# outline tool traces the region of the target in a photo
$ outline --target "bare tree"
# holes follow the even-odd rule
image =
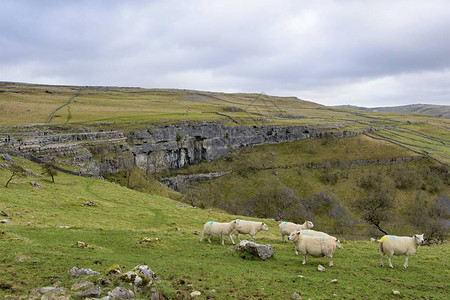
[[[45,164],[41,166],[41,170],[43,175],[51,176],[52,182],[56,182],[54,180],[54,177],[58,175],[59,173],[51,164],[47,163],[45,163]]]
[[[7,182],[6,181],[5,187],[9,187],[8,186],[10,182],[13,178],[26,177],[26,171],[20,166],[16,164],[12,164],[9,169],[11,173],[11,175]]]
[[[385,230],[381,228],[381,223],[389,220],[391,216],[389,210],[393,207],[395,194],[395,188],[392,183],[383,178],[380,173],[376,175],[371,175],[361,180],[360,184],[365,190],[365,196],[359,198],[354,201],[354,206],[361,214],[363,219],[376,226],[379,230],[385,234],[388,234]]]

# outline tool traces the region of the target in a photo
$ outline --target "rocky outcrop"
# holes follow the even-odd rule
[[[318,124],[307,126],[285,126],[277,125],[255,126],[228,126],[213,122],[204,122],[197,124],[184,123],[175,125],[159,125],[133,131],[127,134],[118,130],[104,131],[96,130],[95,126],[83,128],[72,128],[60,126],[42,125],[7,128],[0,128],[0,148],[19,152],[23,155],[31,155],[37,159],[46,162],[55,161],[60,164],[73,166],[77,167],[78,173],[87,174],[98,176],[116,173],[134,164],[143,170],[150,173],[182,168],[187,165],[196,164],[203,160],[208,161],[227,155],[230,148],[235,148],[268,143],[290,142],[308,138],[316,138],[331,137],[335,138],[351,136],[366,132],[370,130],[352,131],[343,130],[344,125],[339,123]]]
[[[198,124],[189,124],[157,126],[129,133],[128,141],[132,146],[132,151],[135,158],[135,164],[140,168],[149,172],[157,172],[172,169],[177,169],[187,165],[196,164],[203,160],[210,161],[228,154],[228,149],[269,143],[290,142],[308,138],[317,138],[330,137],[337,138],[351,136],[364,133],[366,131],[350,131],[342,130],[343,125],[337,123],[329,124],[321,124],[313,126],[279,126],[275,125],[259,126],[226,126],[216,123],[205,123]]]
[[[232,171],[226,171],[222,172],[217,172],[201,174],[183,175],[179,175],[172,177],[163,178],[159,179],[159,181],[175,191],[180,191],[181,187],[192,182],[203,181],[209,180],[226,175],[230,174]]]

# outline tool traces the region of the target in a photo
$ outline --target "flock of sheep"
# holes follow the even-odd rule
[[[315,225],[310,221],[306,221],[302,224],[297,224],[283,221],[279,225],[282,241],[286,243],[285,236],[294,243],[296,256],[300,252],[303,256],[303,264],[306,264],[306,256],[310,255],[314,257],[327,257],[329,260],[329,266],[333,267],[333,254],[336,248],[341,248],[341,244],[338,239],[324,232],[316,231],[311,229]],[[211,243],[210,236],[217,236],[222,238],[222,246],[227,235],[233,244],[235,243],[231,235],[235,235],[240,241],[239,234],[248,234],[253,241],[256,234],[261,230],[265,231],[269,230],[268,226],[263,222],[248,221],[237,219],[227,223],[222,223],[211,221],[204,224],[204,229],[200,241],[202,242],[206,235],[209,243]],[[424,240],[424,234],[418,235],[417,234],[411,237],[386,235],[376,242],[380,243],[381,262],[380,266],[384,266],[384,256],[388,258],[389,267],[393,268],[391,261],[392,255],[405,255],[404,269],[408,267],[408,257],[415,254],[419,245],[423,244]]]

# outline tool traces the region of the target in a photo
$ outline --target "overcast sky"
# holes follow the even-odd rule
[[[417,0],[327,1],[241,1],[72,1],[0,0],[0,81],[12,81],[53,84],[133,86],[151,88],[176,88],[231,92],[263,92],[271,95],[294,96],[327,105],[349,104],[372,107],[422,103],[450,105],[450,1]]]

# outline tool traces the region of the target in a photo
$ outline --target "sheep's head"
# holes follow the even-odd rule
[[[341,249],[342,245],[341,247],[341,243],[339,239],[335,238],[333,239],[335,239],[336,247],[339,249]]]
[[[295,242],[301,237],[301,231],[294,231],[289,235],[288,240]]]
[[[420,245],[424,243],[424,234],[419,235],[417,234],[415,235],[414,236],[416,244]]]
[[[314,226],[313,222],[309,221],[304,222],[306,223],[306,227],[309,228],[313,228]]]
[[[261,226],[261,230],[268,231],[269,230],[268,226],[264,223],[262,221]]]
[[[231,227],[237,228],[241,228],[242,226],[240,223],[240,219],[237,219],[232,221],[229,223],[233,226]]]

